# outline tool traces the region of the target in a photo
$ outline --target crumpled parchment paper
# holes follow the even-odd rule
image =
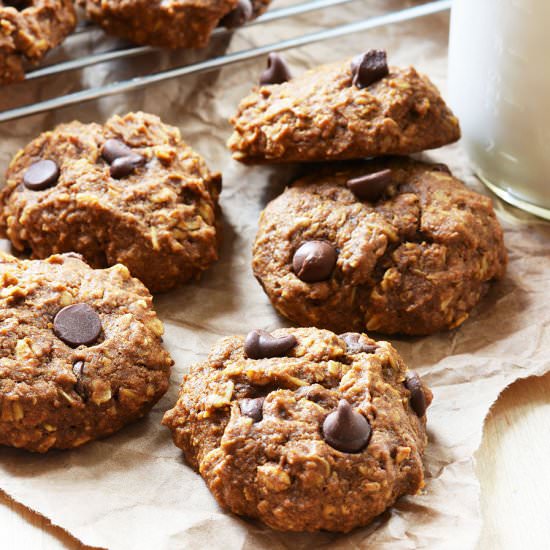
[[[480,529],[479,484],[475,476],[473,454],[480,444],[484,417],[502,389],[516,379],[550,371],[546,350],[550,343],[550,266],[548,248],[550,225],[496,202],[496,209],[505,228],[510,261],[507,277],[496,285],[463,326],[454,331],[425,338],[391,339],[410,367],[417,368],[434,391],[434,402],[428,412],[429,442],[425,463],[427,483],[421,496],[403,498],[369,527],[347,534],[284,534],[222,512],[199,476],[186,466],[167,429],[159,425],[163,414],[175,401],[182,374],[193,363],[203,358],[217,338],[261,327],[270,330],[286,323],[275,313],[250,271],[251,247],[260,210],[288,184],[292,168],[248,168],[232,162],[224,144],[230,130],[227,120],[265,66],[264,58],[211,73],[159,84],[138,92],[0,125],[0,168],[3,173],[13,153],[40,132],[67,120],[102,121],[112,114],[141,109],[160,115],[164,121],[179,126],[186,140],[215,168],[223,172],[224,241],[220,260],[198,282],[155,299],[157,309],[166,326],[166,345],[176,361],[170,390],[148,417],[111,437],[69,452],[51,452],[43,457],[8,448],[0,448],[0,488],[17,501],[42,514],[87,545],[114,549],[221,548],[227,549],[374,548],[474,548]],[[343,58],[372,47],[387,48],[392,65],[413,64],[445,89],[448,14],[441,14],[291,51],[286,54],[295,74],[319,63]],[[405,6],[413,2],[374,0],[349,4],[286,21],[243,30],[210,46],[210,55],[266,43]],[[0,109],[14,103],[14,98],[38,99],[146,71],[153,71],[196,58],[201,53],[157,53],[123,62],[94,67],[73,75],[37,83],[0,89]],[[470,172],[458,145],[430,153],[431,158],[448,163],[455,173],[481,192],[485,192]],[[114,44],[95,31],[89,38],[71,38],[65,47],[75,56]]]

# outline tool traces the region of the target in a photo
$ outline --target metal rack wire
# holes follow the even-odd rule
[[[234,52],[166,70],[75,92],[38,102],[0,111],[0,123],[9,121],[113,95],[137,90],[158,82],[213,70],[240,62],[253,59],[274,51],[282,51],[390,24],[409,20],[448,10],[451,6],[451,0],[437,0],[431,2],[354,22],[249,49]],[[103,63],[136,57],[154,51],[152,47],[130,47],[97,53],[46,66],[28,73],[25,80],[30,81],[53,76]],[[310,0],[293,6],[272,10],[240,28],[263,24],[314,11],[347,3],[353,0]],[[93,25],[84,24],[75,31],[79,35],[90,32],[94,29]],[[213,34],[219,35],[230,32],[218,27]]]

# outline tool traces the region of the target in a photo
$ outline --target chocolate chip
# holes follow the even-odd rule
[[[356,178],[351,179],[346,182],[347,187],[353,192],[355,196],[361,200],[372,202],[375,202],[381,198],[389,184],[392,182],[392,171],[389,169],[385,169],[380,171],[372,173]]]
[[[419,375],[414,371],[408,371],[405,380],[404,384],[410,393],[410,403],[411,407],[418,417],[424,416],[427,408],[427,404],[421,381]]]
[[[132,153],[128,156],[120,157],[115,159],[111,164],[110,171],[111,176],[116,179],[121,179],[130,175],[140,166],[145,165],[145,158],[137,153]]]
[[[234,29],[242,26],[253,17],[253,7],[250,0],[239,0],[239,1],[235,9],[234,9],[223,17],[218,25],[229,29]]]
[[[295,274],[303,281],[309,283],[323,281],[329,279],[337,261],[337,252],[334,246],[324,241],[305,241],[296,251],[293,258],[293,269]]]
[[[242,414],[251,418],[256,422],[262,421],[263,415],[263,404],[266,398],[262,397],[256,398],[246,398],[239,401],[239,406]]]
[[[340,338],[342,338],[346,344],[347,349],[347,353],[351,354],[366,353],[370,354],[374,353],[378,347],[377,345],[366,342],[359,333],[348,332],[340,335]]]
[[[87,399],[87,391],[83,381],[84,373],[84,361],[76,361],[73,365],[72,369],[73,373],[77,379],[75,386],[75,390],[83,399]]]
[[[351,453],[359,452],[366,447],[370,439],[372,430],[368,421],[363,415],[355,411],[347,400],[343,399],[339,401],[337,409],[331,413],[325,418],[322,431],[325,441],[334,448],[342,452]]]
[[[289,67],[283,57],[276,53],[270,53],[268,56],[267,69],[261,74],[259,83],[262,85],[280,84],[289,80],[292,78]]]
[[[102,157],[111,165],[116,159],[132,155],[133,153],[132,149],[122,141],[117,139],[109,139],[104,143],[102,150]]]
[[[280,337],[275,337],[263,330],[255,330],[248,333],[245,340],[244,349],[246,356],[252,359],[256,359],[285,356],[291,349],[297,345],[297,340],[294,336],[290,334]]]
[[[56,185],[60,175],[60,171],[57,163],[51,160],[41,160],[31,165],[26,171],[23,177],[23,184],[29,189],[35,191],[43,190]]]
[[[54,318],[53,329],[56,336],[68,345],[72,347],[77,347],[81,345],[91,345],[96,342],[100,335],[102,327],[100,318],[96,311],[86,304],[82,303],[68,306],[60,310]]]
[[[352,84],[360,89],[364,88],[388,75],[389,71],[387,63],[387,56],[385,50],[370,50],[356,57],[351,61]]]

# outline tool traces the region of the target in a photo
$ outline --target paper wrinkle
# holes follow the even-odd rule
[[[141,109],[157,114],[166,122],[180,127],[185,140],[206,158],[211,168],[223,171],[224,240],[220,260],[197,282],[155,298],[156,309],[166,325],[166,345],[176,361],[169,391],[145,419],[108,438],[69,452],[53,451],[43,457],[8,448],[0,448],[0,488],[17,501],[42,514],[87,545],[115,549],[223,548],[228,549],[298,549],[313,548],[350,549],[473,548],[480,533],[479,484],[475,476],[473,455],[481,440],[484,417],[502,389],[516,379],[550,371],[546,350],[550,343],[550,266],[548,248],[550,225],[496,201],[495,207],[504,227],[510,258],[508,275],[492,289],[461,329],[424,338],[390,338],[409,366],[418,370],[434,391],[434,401],[428,412],[429,444],[425,456],[426,486],[421,495],[403,498],[371,525],[348,534],[288,534],[275,532],[256,522],[244,520],[222,512],[198,475],[186,466],[167,429],[160,425],[163,413],[174,404],[182,375],[192,363],[204,358],[215,341],[224,336],[260,327],[269,330],[289,324],[277,315],[250,271],[251,249],[260,210],[290,182],[295,167],[244,167],[232,161],[224,145],[231,129],[227,121],[263,69],[265,58],[162,84],[132,93],[1,125],[0,169],[4,172],[12,155],[40,132],[72,119],[101,122],[114,114]],[[337,61],[371,47],[387,48],[391,65],[413,64],[441,87],[445,87],[448,14],[441,14],[286,52],[294,75],[322,62]],[[215,54],[251,47],[409,5],[415,2],[372,0],[368,3],[356,2],[282,22],[254,27],[217,42],[208,49]],[[181,60],[192,61],[201,53],[157,53],[90,69],[32,85],[0,89],[0,110],[13,103],[15,95],[31,100],[137,74],[144,70],[161,70]],[[468,170],[461,148],[453,146],[429,154],[432,159],[449,164],[452,170],[479,191],[486,192]],[[107,48],[115,43],[94,32],[88,39],[72,39],[66,47],[76,55],[89,54],[91,46]],[[10,250],[5,240],[0,247]]]

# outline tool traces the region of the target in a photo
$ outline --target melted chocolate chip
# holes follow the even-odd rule
[[[370,50],[356,57],[351,61],[352,84],[360,89],[364,88],[388,75],[389,71],[387,63],[387,56],[385,50]]]
[[[229,29],[237,28],[242,26],[253,17],[253,7],[250,0],[239,0],[237,7],[224,16],[220,21],[219,26]]]
[[[285,356],[291,349],[297,345],[297,339],[291,334],[280,337],[275,337],[263,330],[256,330],[249,332],[245,340],[244,349],[246,356],[252,359],[256,359]]]
[[[424,416],[427,408],[427,404],[421,381],[419,375],[414,371],[408,371],[405,380],[404,384],[410,393],[410,403],[411,407],[417,415],[419,417]]]
[[[57,163],[51,160],[40,160],[29,167],[24,174],[23,179],[24,186],[29,189],[35,191],[43,190],[56,185],[60,175],[60,171]]]
[[[355,196],[361,200],[372,202],[375,202],[381,198],[389,184],[392,182],[392,172],[389,168],[356,178],[351,179],[346,182],[347,187],[353,192]]]
[[[259,83],[262,85],[280,84],[289,80],[292,78],[289,67],[283,57],[276,53],[270,53],[268,56],[268,61],[266,70],[261,74]]]
[[[105,143],[102,149],[102,156],[107,163],[112,164],[116,159],[132,155],[133,153],[132,149],[122,141],[117,139],[108,139]]]
[[[60,310],[54,318],[53,329],[56,336],[68,345],[72,347],[77,347],[81,345],[89,346],[96,342],[100,335],[102,327],[100,318],[96,311],[86,304],[82,303],[68,306]]]
[[[334,448],[342,452],[351,453],[359,452],[366,447],[370,439],[372,430],[368,421],[363,415],[355,411],[347,400],[343,399],[339,403],[337,409],[329,414],[325,419],[322,430],[325,441]]]
[[[130,175],[140,166],[142,166],[146,162],[144,157],[136,153],[132,153],[128,156],[120,157],[115,159],[111,164],[110,171],[111,176],[116,179],[121,179]]]
[[[365,353],[370,354],[374,353],[378,347],[376,344],[371,344],[365,341],[367,338],[363,339],[361,334],[350,332],[340,334],[340,338],[342,338],[346,344],[347,349],[347,353],[352,354]]]
[[[266,398],[262,397],[256,398],[245,398],[239,401],[239,406],[242,414],[251,418],[256,422],[260,422],[263,417],[263,404]]]
[[[296,251],[293,258],[293,269],[295,274],[303,281],[309,283],[323,281],[329,279],[336,264],[337,258],[337,252],[334,246],[324,241],[305,241]]]

